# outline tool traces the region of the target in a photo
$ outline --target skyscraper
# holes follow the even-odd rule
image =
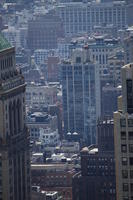
[[[15,60],[15,48],[10,45],[3,37],[4,36],[0,35],[0,200],[30,200],[30,162],[29,147],[29,143],[28,132],[25,125],[25,84],[24,79],[21,73],[16,69]]]
[[[118,100],[119,104],[118,109],[118,111],[114,113],[114,128],[115,148],[116,172],[116,182],[117,200],[132,200],[133,198],[133,63],[131,64],[125,65],[122,69],[122,95]]]
[[[100,117],[100,90],[99,71],[98,67],[93,63],[89,61],[87,50],[83,49],[77,49],[73,51],[72,59],[69,61],[65,61],[63,62],[61,67],[61,71],[63,98],[64,123],[64,128],[65,134],[68,132],[78,132],[83,140],[84,141],[89,144],[95,143],[96,127],[96,120],[99,115]]]

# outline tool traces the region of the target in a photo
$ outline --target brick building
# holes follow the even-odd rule
[[[37,185],[35,186],[40,186],[41,191],[42,190],[49,191],[56,191],[63,196],[63,200],[72,200],[72,177],[74,176],[75,172],[73,169],[73,165],[72,164],[62,163],[51,163],[49,164],[33,164],[32,163],[31,168],[32,186]]]

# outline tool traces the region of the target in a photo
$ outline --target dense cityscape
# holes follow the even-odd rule
[[[0,0],[0,200],[133,200],[133,0]]]

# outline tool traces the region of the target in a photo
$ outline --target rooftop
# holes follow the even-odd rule
[[[4,50],[8,49],[12,47],[10,43],[4,38],[2,34],[0,34],[0,52]]]

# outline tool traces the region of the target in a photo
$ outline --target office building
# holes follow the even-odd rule
[[[29,49],[33,50],[40,49],[53,49],[57,48],[57,39],[64,36],[63,30],[63,26],[60,17],[53,13],[51,13],[50,12],[43,15],[39,15],[35,16],[32,20],[29,21],[28,26],[28,32],[27,41]]]
[[[52,105],[56,104],[57,100],[57,86],[52,86],[46,85],[36,84],[33,82],[29,84],[28,84],[26,88],[26,104],[28,107],[35,108],[43,108],[49,106],[47,105]]]
[[[125,1],[104,2],[97,1],[87,2],[89,1],[84,2],[80,2],[74,1],[73,2],[61,3],[56,7],[57,15],[58,13],[60,17],[63,21],[66,36],[67,35],[76,35],[80,33],[92,33],[95,26],[102,26],[104,27],[109,25],[113,25],[117,30],[126,28],[127,26],[131,24],[132,18],[132,12],[133,4],[128,5]]]
[[[116,182],[117,200],[120,200],[133,199],[133,63],[123,66],[122,69],[122,94],[123,95],[118,98],[119,105],[118,106],[118,111],[114,113],[114,128],[115,148],[116,171]]]
[[[73,51],[72,59],[68,61],[64,61],[61,65],[61,73],[62,85],[63,101],[64,123],[64,131],[66,135],[69,132],[76,132],[80,134],[81,140],[89,144],[95,143],[96,131],[96,121],[101,112],[100,103],[100,89],[99,70],[97,66],[98,65],[96,65],[90,61],[89,56],[88,49],[77,49]]]
[[[23,77],[21,73],[17,69],[15,63],[15,48],[10,45],[3,37],[4,36],[0,35],[0,93],[0,118],[1,116],[0,125],[0,200],[10,200],[8,199],[16,200],[30,200],[30,165],[29,144],[29,135],[25,123],[25,82]]]
[[[108,65],[110,77],[112,80],[112,84],[117,87],[119,85],[121,85],[121,69],[123,65],[124,67],[124,50],[122,49],[118,49],[117,51],[113,51],[111,56],[109,57],[108,58]]]
[[[115,178],[115,172],[114,151],[114,133],[113,129],[114,127],[113,120],[107,119],[103,120],[99,120],[97,128],[98,128],[98,137],[97,141],[98,145],[92,145],[88,147],[84,147],[81,151],[81,172],[79,172],[73,176],[73,197],[74,199],[85,200],[101,200],[105,199],[112,200],[116,200],[116,192],[115,187],[116,189]]]
[[[101,114],[104,118],[104,116],[112,116],[113,118],[113,112],[117,110],[117,99],[119,95],[120,97],[121,93],[121,86],[116,87],[110,84],[106,84],[106,85],[102,87],[102,93],[101,108],[102,112],[101,110]]]
[[[88,46],[90,55],[90,59],[94,62],[96,62],[99,66],[101,80],[105,74],[109,74],[110,72],[109,64],[109,60],[108,59],[113,55],[111,54],[115,54],[115,52],[117,52],[120,45],[119,46],[119,41],[116,39],[107,39],[103,36],[96,36],[92,39],[88,40]]]

